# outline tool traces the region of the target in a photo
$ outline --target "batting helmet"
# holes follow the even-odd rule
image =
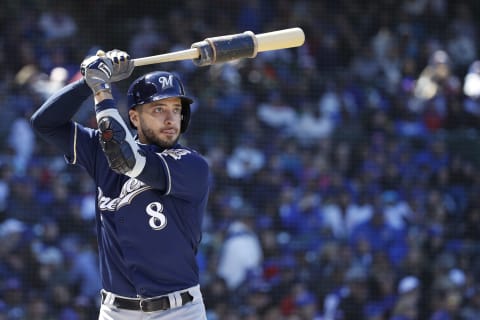
[[[189,123],[191,110],[190,106],[193,101],[192,99],[185,95],[185,91],[181,80],[175,75],[171,73],[163,71],[156,71],[154,72],[148,73],[136,79],[129,87],[127,95],[127,102],[129,110],[138,105],[141,105],[166,98],[177,97],[181,99],[182,107],[181,133],[186,131]],[[134,127],[131,121],[130,124]]]

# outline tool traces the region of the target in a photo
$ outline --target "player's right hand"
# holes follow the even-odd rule
[[[111,82],[116,82],[128,78],[132,73],[134,68],[134,64],[130,57],[129,53],[116,49],[109,51],[105,54],[113,63],[113,70],[111,78]]]
[[[86,82],[95,94],[102,91],[109,90],[110,88],[110,84],[113,71],[113,64],[112,60],[105,56],[104,51],[98,50],[97,55],[86,58],[80,65],[80,70]]]

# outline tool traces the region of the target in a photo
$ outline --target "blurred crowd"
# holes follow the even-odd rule
[[[81,168],[66,165],[62,154],[33,134],[28,118],[54,91],[79,78],[78,67],[83,58],[99,49],[123,49],[136,58],[184,49],[207,37],[251,31],[259,33],[300,26],[306,32],[306,43],[299,48],[258,53],[257,58],[198,68],[190,60],[136,68],[133,76],[158,68],[177,72],[185,82],[187,93],[194,98],[192,123],[181,141],[204,154],[213,170],[212,191],[204,226],[204,235],[198,256],[205,302],[210,320],[480,320],[480,97],[479,26],[480,2],[473,0],[399,0],[352,1],[265,0],[231,1],[195,0],[134,3],[121,1],[9,0],[0,3],[0,111],[3,119],[0,132],[0,319],[80,320],[97,318],[100,288],[95,235],[95,188]],[[92,100],[88,99],[74,120],[96,127]],[[125,112],[126,79],[113,88],[121,111]]]

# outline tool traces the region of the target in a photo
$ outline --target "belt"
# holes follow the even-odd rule
[[[115,296],[111,304],[121,309],[136,310],[136,311],[151,312],[165,310],[167,310],[171,308],[169,296],[154,297],[150,298],[126,298]],[[187,291],[185,291],[179,294],[182,300],[182,306],[192,301],[193,301],[193,296]],[[108,293],[102,292],[102,303],[104,303]]]

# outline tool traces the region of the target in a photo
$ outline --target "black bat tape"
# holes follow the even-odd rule
[[[191,48],[197,48],[199,52],[199,58],[191,60],[198,66],[206,66],[214,64],[242,58],[254,58],[257,53],[257,44],[255,35],[250,31],[243,32],[245,33],[224,36],[208,38],[202,41],[192,44]]]

